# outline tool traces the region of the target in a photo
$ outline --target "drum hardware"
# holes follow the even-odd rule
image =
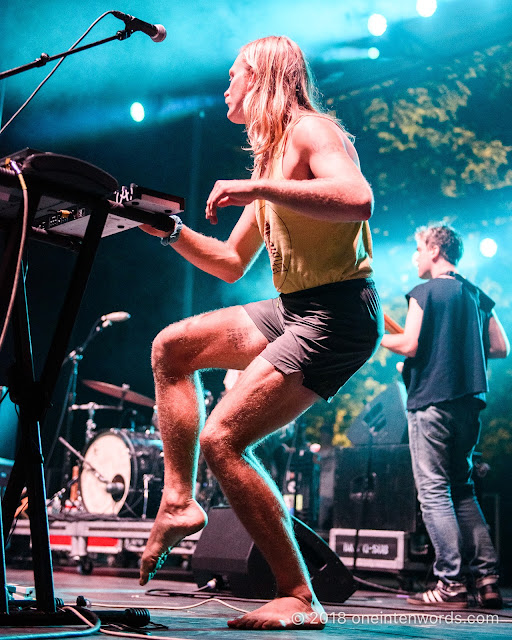
[[[147,407],[153,408],[156,400],[135,392],[130,389],[130,385],[124,384],[120,387],[112,384],[93,380],[82,380],[83,384],[88,387],[105,394],[120,399],[122,404],[124,402],[128,402]]]
[[[143,509],[141,517],[142,519],[146,519],[147,515],[148,502],[149,498],[149,485],[151,480],[153,480],[154,476],[150,474],[143,474]]]
[[[209,415],[214,405],[214,397],[211,391],[204,389],[203,388],[203,393],[206,412],[206,415]]]
[[[94,402],[88,402],[90,403],[80,405],[74,404],[69,407],[68,411],[84,410],[88,411],[89,416],[86,422],[85,443],[89,442],[94,436],[96,432],[96,424],[94,420],[95,411],[107,409],[120,411],[122,409],[122,405],[113,406],[105,405],[100,405]]]
[[[84,458],[85,457],[63,438],[59,436],[58,440],[71,452],[79,459],[82,464],[87,466],[93,473],[98,480],[103,483],[108,484],[108,480],[95,468],[93,466],[89,461]]]
[[[88,445],[83,458],[88,464],[83,465],[79,483],[83,507],[86,511],[96,514],[121,516],[127,512],[134,517],[146,519],[155,517],[159,507],[163,482],[163,460],[162,443],[159,437],[149,430],[144,433],[123,429],[112,429],[96,434]],[[100,476],[94,475],[96,469]]]
[[[121,494],[124,490],[123,478],[114,477],[114,481],[110,482],[78,451],[59,435],[59,441],[73,453],[75,454],[82,464],[82,474],[84,466],[101,482],[105,485],[105,492],[117,496],[119,492],[119,488],[121,487]],[[129,512],[130,511],[133,516],[137,517],[137,514],[131,509],[129,505],[125,505]],[[80,497],[80,501],[83,502],[79,484],[78,489],[78,494]],[[73,484],[75,480],[72,480],[69,486]]]
[[[83,504],[83,500],[81,492],[81,485],[80,480],[84,472],[84,467],[96,480],[103,485],[103,492],[112,496],[115,501],[117,496],[124,493],[125,485],[122,477],[116,476],[110,481],[84,456],[61,437],[59,437],[59,441],[81,461],[82,467],[80,475],[78,479],[79,484],[78,489],[83,509],[87,510],[87,507]],[[126,505],[127,511],[128,509],[135,518],[138,515],[131,509],[129,505]]]

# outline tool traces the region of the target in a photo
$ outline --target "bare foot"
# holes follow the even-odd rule
[[[267,603],[261,607],[238,618],[228,621],[228,627],[242,629],[313,629],[320,630],[324,628],[326,622],[324,609],[316,599],[311,603],[295,597],[279,597]]]
[[[183,506],[167,505],[162,501],[141,559],[140,578],[140,584],[145,585],[156,573],[162,566],[165,560],[171,551],[183,538],[200,530],[207,524],[207,515],[195,500],[191,500]]]

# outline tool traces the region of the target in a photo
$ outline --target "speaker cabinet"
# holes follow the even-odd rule
[[[409,533],[416,531],[420,518],[408,445],[385,445],[383,446],[343,448],[337,450],[335,489],[333,516],[333,526],[338,528],[384,530],[403,531]]]
[[[406,412],[406,393],[405,386],[400,382],[395,382],[368,404],[354,421],[345,434],[354,446],[370,444],[370,428],[372,433],[371,443],[375,445],[392,445],[408,443],[408,434]]]
[[[276,593],[275,581],[267,563],[249,535],[231,509],[224,507],[216,507],[208,512],[209,521],[198,542],[192,560],[192,568],[195,581],[199,587],[206,585],[208,581],[214,578],[238,597],[269,599],[275,597]],[[294,531],[311,577],[313,587],[318,598],[323,602],[342,603],[354,593],[356,586],[351,574],[339,558],[329,547],[327,543],[301,521],[293,517]]]

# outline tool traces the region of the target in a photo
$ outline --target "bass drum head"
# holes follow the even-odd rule
[[[131,441],[121,432],[105,432],[97,435],[90,443],[85,453],[80,478],[80,490],[83,506],[90,513],[108,515],[117,515],[127,500],[133,478],[133,471],[132,464],[133,458]],[[117,486],[115,491],[111,492],[107,491],[107,483]],[[97,476],[98,474],[104,478],[100,480]]]

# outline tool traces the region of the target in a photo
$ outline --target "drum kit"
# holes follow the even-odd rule
[[[163,484],[163,449],[158,426],[158,415],[154,399],[135,392],[126,384],[119,386],[95,380],[82,380],[83,384],[89,388],[119,400],[118,405],[105,405],[92,402],[85,404],[71,404],[69,411],[88,411],[85,436],[85,446],[83,454],[76,450],[63,438],[58,439],[80,463],[80,468],[71,484],[69,505],[71,510],[110,517],[121,516],[145,519],[155,517],[160,503]],[[108,410],[123,411],[126,403],[154,409],[150,425],[137,426],[134,419],[129,427],[98,430],[94,419],[97,411]],[[209,507],[216,494],[221,493],[214,478],[201,456],[199,463],[197,492],[199,501],[204,508]],[[204,399],[207,415],[213,405],[213,395],[205,389]],[[222,504],[218,496],[214,504]],[[134,410],[132,416],[138,413]]]
[[[155,400],[135,392],[126,384],[119,386],[95,380],[82,380],[83,384],[89,388],[119,400],[118,405],[105,405],[92,402],[85,404],[71,404],[69,411],[84,410],[88,412],[85,437],[85,449],[83,454],[77,451],[63,438],[58,438],[81,463],[81,468],[70,489],[71,509],[106,516],[125,515],[142,519],[154,517],[158,508],[163,484],[163,457],[162,444],[157,427]],[[98,430],[95,421],[96,411],[113,410],[126,413],[124,403],[153,408],[153,417],[150,425],[136,426],[134,418],[138,411],[130,411],[131,422],[129,427]]]
[[[59,440],[80,463],[67,487],[69,492],[69,511],[100,515],[105,517],[154,518],[159,508],[164,478],[163,448],[158,427],[158,416],[155,401],[151,398],[135,392],[126,384],[119,386],[95,380],[83,380],[83,385],[120,401],[117,405],[105,405],[92,402],[85,404],[71,404],[69,411],[88,411],[83,454],[76,450],[61,436]],[[289,464],[282,460],[287,441],[294,439],[295,423],[290,424],[268,437],[259,445],[255,452],[281,489],[283,470]],[[98,430],[94,419],[96,411],[111,410],[126,412],[125,403],[154,409],[150,425],[137,426],[134,419],[129,426]],[[202,455],[199,455],[196,489],[196,499],[206,511],[212,506],[222,506],[228,503]],[[214,399],[211,392],[204,390],[205,409],[208,416],[213,407]],[[61,489],[59,499],[67,489]],[[139,413],[133,409],[132,415]]]

